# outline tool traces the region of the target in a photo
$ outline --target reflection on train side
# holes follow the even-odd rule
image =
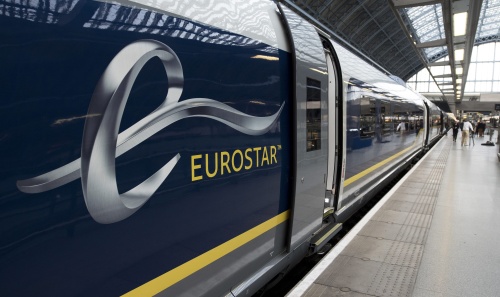
[[[347,163],[357,170],[345,173],[347,178],[368,167],[381,158],[401,151],[414,144],[418,133],[424,125],[424,106],[407,99],[399,97],[358,80],[352,79],[348,82],[347,107],[347,135],[346,139]]]

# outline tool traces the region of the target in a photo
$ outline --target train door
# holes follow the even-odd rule
[[[339,158],[342,154],[343,130],[343,123],[340,119],[340,111],[342,111],[342,99],[339,86],[343,85],[342,84],[340,66],[336,53],[331,43],[326,38],[322,38],[326,58],[328,74],[328,113],[329,117],[328,136],[329,147],[328,156],[328,166],[325,203],[325,212],[334,211],[338,204],[340,179],[341,163]]]
[[[313,233],[322,228],[327,173],[329,145],[328,136],[329,122],[328,99],[328,68],[322,43],[316,30],[312,25],[285,6],[281,5],[289,32],[293,47],[292,62],[295,66],[293,79],[295,83],[293,88],[294,96],[294,116],[295,130],[292,136],[295,145],[294,149],[295,167],[292,176],[294,176],[292,192],[293,194],[290,203],[291,213],[289,235],[289,250],[296,250],[299,246],[309,249],[308,243]]]
[[[431,115],[430,108],[427,102],[425,100],[424,102],[425,108],[425,112],[424,119],[427,119],[426,121],[424,120],[425,124],[424,131],[424,141],[426,148],[429,144],[429,142],[430,138],[429,138],[431,127],[431,123],[432,123],[431,119]]]

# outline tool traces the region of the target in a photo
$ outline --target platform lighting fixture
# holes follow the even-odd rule
[[[455,60],[458,61],[462,61],[464,58],[464,49],[458,49],[456,50],[455,51]]]
[[[456,83],[459,84],[463,83],[462,82],[462,79],[460,78],[458,79],[456,79]]]
[[[461,13],[457,13],[453,15],[454,34],[455,38],[457,36],[462,36],[466,34],[467,22],[468,14],[467,12],[463,12]]]

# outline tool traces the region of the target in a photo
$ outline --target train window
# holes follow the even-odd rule
[[[360,138],[372,138],[375,132],[376,112],[375,103],[375,99],[368,96],[363,95],[360,102],[360,129],[359,127]]]
[[[320,99],[321,95],[321,82],[307,77],[307,92],[306,119],[307,123],[306,127],[307,139],[307,146],[306,150],[308,151],[321,150],[321,103]]]
[[[392,135],[392,126],[390,122],[390,118],[392,117],[392,112],[391,105],[390,101],[384,100],[380,100],[380,113],[377,119],[380,126],[381,133],[381,137],[388,137]]]

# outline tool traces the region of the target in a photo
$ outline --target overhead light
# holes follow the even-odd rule
[[[455,51],[455,60],[457,60],[462,61],[464,58],[464,49],[458,49],[456,50]]]
[[[459,84],[463,83],[462,82],[462,79],[460,78],[458,79],[456,79],[456,83]]]
[[[462,67],[458,67],[457,69],[456,67],[456,74],[458,75],[462,75],[463,73],[463,68]]]
[[[466,12],[461,12],[463,13],[458,13],[453,15],[454,35],[455,36],[462,36],[466,34],[467,22],[468,13]]]

